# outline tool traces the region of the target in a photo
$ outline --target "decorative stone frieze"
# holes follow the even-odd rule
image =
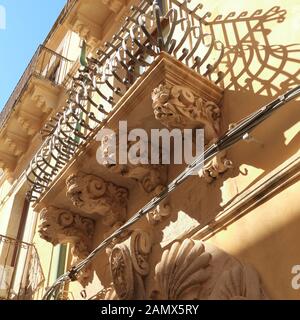
[[[53,245],[69,243],[72,245],[72,253],[73,257],[72,261],[72,265],[76,265],[88,256],[92,249],[92,243],[95,224],[93,220],[60,208],[50,206],[41,210],[40,215],[39,233],[41,238],[53,244]],[[85,287],[92,279],[92,272],[90,264],[80,272],[78,276],[78,281]]]
[[[215,103],[211,101],[208,101],[201,97],[197,97],[189,88],[177,85],[161,84],[153,90],[152,95],[153,107],[155,118],[165,126],[170,129],[178,128],[181,129],[190,129],[203,128],[206,142],[210,141],[218,136],[220,128],[220,119],[221,111],[219,106]]]
[[[149,254],[151,253],[152,244],[151,239],[148,233],[140,230],[137,230],[132,233],[129,239],[122,243],[116,245],[111,252],[110,259],[110,264],[111,274],[115,290],[117,295],[120,300],[139,299],[145,299],[146,295],[145,290],[144,277],[148,275],[150,270],[150,265],[148,261]]]
[[[108,182],[98,176],[86,174],[81,172],[81,173],[71,175],[66,181],[67,189],[67,197],[72,201],[73,205],[79,208],[88,214],[99,214],[102,218],[102,222],[106,225],[111,226],[118,222],[125,220],[126,216],[128,196],[128,191],[125,187],[120,187],[111,182]]]

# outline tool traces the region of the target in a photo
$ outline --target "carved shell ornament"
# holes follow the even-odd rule
[[[211,259],[211,254],[206,252],[203,243],[200,241],[186,239],[182,242],[175,242],[171,247],[171,248],[164,251],[161,260],[157,265],[155,269],[155,277],[157,290],[154,294],[154,298],[159,299],[170,300],[197,299],[197,293],[200,288],[202,283],[206,281],[210,276],[210,270],[209,266]]]

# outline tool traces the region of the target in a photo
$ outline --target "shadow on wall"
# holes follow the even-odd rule
[[[282,28],[289,31],[288,26],[284,24],[288,15],[287,11],[278,7],[274,7],[264,12],[258,9],[252,14],[245,12],[240,14],[232,13],[225,17],[219,16],[207,23],[208,32],[212,33],[216,38],[224,43],[226,49],[219,69],[225,72],[223,83],[225,90],[223,105],[222,127],[225,133],[229,124],[236,122],[268,103],[287,90],[300,84],[300,44],[280,45],[273,45],[271,39],[276,38],[273,33],[271,38],[271,27],[280,23]],[[182,211],[203,225],[212,219],[242,193],[289,158],[299,150],[300,142],[299,124],[300,118],[299,101],[293,101],[274,114],[254,131],[252,136],[261,143],[251,143],[241,142],[237,144],[228,151],[228,158],[234,162],[234,169],[228,171],[221,177],[208,186],[204,181],[199,183],[199,177],[191,177],[185,185],[178,187],[177,195],[170,195],[170,202],[175,212],[171,218],[174,223],[177,219],[177,212]],[[230,193],[225,202],[223,192],[224,182],[231,179]],[[180,170],[170,173],[173,179]],[[275,41],[282,42],[286,40],[279,37]],[[166,221],[162,227],[166,226],[170,221]]]
[[[280,43],[286,40],[272,34],[272,28],[277,23],[288,32],[294,32],[284,23],[289,13],[284,9],[276,6],[265,12],[260,9],[251,14],[246,11],[239,14],[233,12],[225,17],[220,15],[207,23],[207,27],[212,34],[224,43],[225,49],[224,55],[219,68],[225,73],[223,84],[225,91],[223,110],[223,131],[227,130],[229,124],[236,122],[273,100],[277,96],[300,84],[300,43],[286,45],[278,44],[274,45],[270,39],[275,39]],[[235,170],[227,172],[225,178],[248,174],[247,168],[240,172],[240,166],[244,164],[262,170],[261,174],[251,181],[245,189],[248,188],[299,150],[300,140],[299,126],[300,116],[299,102],[293,101],[280,110],[254,131],[254,137],[261,143],[239,143],[229,151],[235,166]],[[294,132],[288,132],[292,127]],[[290,136],[287,140],[286,132]],[[245,190],[238,190],[238,194]]]
[[[226,70],[223,84],[226,89],[237,91],[247,91],[257,95],[273,96],[287,90],[291,87],[300,83],[300,70],[294,67],[300,63],[300,43],[287,45],[275,44],[270,44],[269,37],[272,31],[267,25],[275,22],[280,23],[284,22],[288,13],[279,7],[275,6],[264,13],[261,9],[257,10],[251,14],[246,11],[238,15],[234,11],[225,17],[219,15],[212,21],[207,23],[209,30],[218,40],[222,41],[225,47],[225,52],[220,67],[222,71]],[[286,28],[283,23],[282,28]]]

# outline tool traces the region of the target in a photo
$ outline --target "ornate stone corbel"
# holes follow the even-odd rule
[[[110,264],[111,274],[115,290],[117,295],[120,300],[139,299],[145,299],[145,292],[144,277],[148,275],[150,268],[148,261],[148,257],[151,251],[152,243],[149,234],[141,230],[137,230],[131,234],[130,238],[124,242],[116,245],[111,251],[110,260]]]
[[[165,218],[169,216],[170,216],[171,210],[171,208],[169,204],[165,203],[166,204],[159,205],[152,211],[147,214],[147,219],[150,224],[155,225],[159,223]]]
[[[38,131],[40,127],[40,118],[26,111],[22,110],[18,111],[17,120],[21,126],[27,133],[30,137],[31,136],[35,135]]]
[[[26,139],[18,134],[15,133],[10,131],[6,131],[6,132],[4,135],[4,141],[7,146],[9,152],[16,156],[19,156],[23,154],[27,149],[27,145],[28,143]]]
[[[173,86],[169,84],[160,84],[152,93],[153,107],[155,118],[165,126],[170,129],[177,128],[182,129],[191,129],[202,128],[204,129],[205,139],[208,142],[215,138],[219,135],[220,125],[220,119],[221,111],[219,106],[213,102],[208,101],[201,97],[198,97],[188,88],[176,85]]]
[[[60,208],[52,207],[42,209],[40,213],[40,218],[39,233],[41,238],[55,245],[59,244],[70,243],[72,244],[72,253],[73,257],[72,262],[72,266],[77,264],[88,256],[92,249],[92,243],[94,232],[94,227],[95,225],[93,220]],[[93,274],[92,273],[91,266],[87,266],[78,274],[78,281],[85,287],[92,279]]]
[[[125,1],[119,0],[102,0],[103,4],[104,4],[112,11],[116,14],[117,14],[121,11],[122,7],[126,4],[126,0]]]
[[[44,113],[49,114],[51,112],[52,108],[49,106],[48,105],[46,99],[41,95],[36,95],[31,97],[33,98],[32,99],[35,103],[36,107],[42,111]]]
[[[5,171],[5,170],[12,171],[13,171],[16,165],[17,161],[16,157],[6,153],[7,152],[0,151],[0,168]]]
[[[132,179],[138,182],[139,184],[146,193],[157,193],[156,190],[161,188],[166,185],[167,179],[167,166],[158,164],[151,164],[150,154],[148,152],[148,164],[144,164],[140,163],[136,164],[132,164],[129,160],[127,164],[118,164],[119,154],[119,150],[111,150],[107,145],[107,141],[111,141],[112,138],[109,136],[103,136],[100,141],[100,145],[98,149],[97,153],[101,159],[115,159],[116,161],[109,162],[109,160],[104,163],[100,163],[104,166],[110,171],[114,173],[118,174],[124,177]],[[126,139],[127,143],[127,149],[126,151],[128,155],[131,148],[137,142],[127,141]],[[120,139],[119,134],[115,135],[116,140]],[[148,150],[150,150],[150,144],[148,144]],[[140,155],[141,160],[143,155]]]
[[[118,222],[125,221],[127,209],[128,191],[126,188],[120,187],[111,182],[108,182],[97,176],[81,173],[74,174],[69,177],[66,182],[67,188],[67,197],[72,201],[73,205],[79,208],[88,214],[97,214],[103,217],[102,222],[106,225],[111,226]]]
[[[70,23],[70,25],[71,29],[79,35],[81,39],[84,39],[89,47],[93,48],[97,48],[101,45],[102,31],[102,26],[101,26],[95,22],[88,18],[80,12],[78,12],[73,18]]]

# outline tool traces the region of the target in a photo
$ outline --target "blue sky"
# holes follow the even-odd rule
[[[37,48],[43,41],[47,35],[67,0],[0,0],[0,9],[5,7],[6,25],[6,29],[0,29],[0,109],[1,111],[6,102]]]

